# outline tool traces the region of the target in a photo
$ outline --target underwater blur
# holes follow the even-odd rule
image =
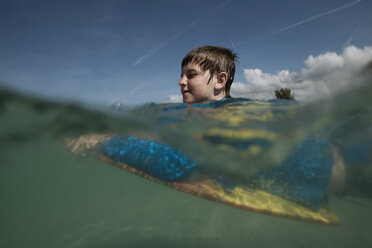
[[[337,96],[310,104],[284,100],[263,101],[237,98],[218,102],[214,101],[191,105],[181,104],[148,104],[143,106],[129,107],[117,106],[107,109],[100,107],[84,107],[72,104],[52,102],[18,94],[4,89],[0,91],[0,247],[141,247],[147,245],[170,247],[210,246],[215,247],[244,247],[249,246],[270,247],[274,244],[287,247],[369,247],[372,243],[370,232],[372,228],[372,100],[372,82],[369,78],[364,83]],[[267,170],[288,160],[294,148],[303,147],[316,155],[322,151],[306,147],[308,140],[327,141],[338,154],[338,159],[342,160],[344,174],[335,191],[327,193],[325,206],[340,217],[340,224],[336,226],[327,226],[264,215],[235,208],[202,199],[165,187],[109,165],[101,161],[96,150],[89,147],[74,147],[74,152],[84,156],[77,156],[65,148],[66,140],[92,134],[110,136],[117,134],[137,136],[159,141],[182,151],[204,170],[236,182],[249,184],[258,172]],[[281,184],[290,184],[291,175],[280,179]]]

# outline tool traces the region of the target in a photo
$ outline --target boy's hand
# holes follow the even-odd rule
[[[65,144],[67,149],[72,153],[80,155],[84,157],[88,155],[89,151],[96,147],[98,143],[101,143],[111,138],[113,134],[106,134],[92,133],[94,134],[83,135],[76,138],[71,138],[69,137],[64,139]]]

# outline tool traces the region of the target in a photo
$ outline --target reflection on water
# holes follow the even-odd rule
[[[0,92],[0,247],[141,247],[145,245],[157,245],[165,247],[183,246],[244,247],[248,246],[271,247],[273,243],[288,247],[368,247],[372,242],[369,232],[372,227],[371,163],[372,123],[371,84],[366,84],[360,88],[326,101],[305,105],[296,102],[276,101],[258,101],[238,99],[222,103],[211,102],[195,106],[188,106],[181,104],[151,104],[141,107],[95,111],[74,106],[47,102],[36,98],[23,97],[5,90]],[[96,157],[81,158],[71,154],[65,149],[62,139],[90,133],[132,133],[154,138],[181,149],[205,169],[236,180],[245,181],[256,171],[284,160],[294,146],[310,137],[325,137],[342,155],[346,164],[347,176],[355,175],[353,180],[346,180],[346,187],[341,193],[329,196],[329,208],[341,218],[341,226],[330,227],[257,214],[214,203],[164,187],[100,162]]]

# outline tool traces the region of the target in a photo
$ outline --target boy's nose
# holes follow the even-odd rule
[[[178,84],[181,86],[184,85],[186,85],[186,81],[184,77],[182,77],[179,82]]]

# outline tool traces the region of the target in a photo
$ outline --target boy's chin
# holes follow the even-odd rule
[[[183,95],[183,103],[191,104],[196,102],[194,100],[192,97],[185,95]]]
[[[188,99],[183,98],[183,103],[185,103],[189,104],[194,103]]]
[[[187,93],[182,96],[183,98],[183,103],[192,104],[197,103],[201,103],[209,99],[205,99],[197,97],[196,98],[190,94],[187,94]]]
[[[185,98],[184,96],[183,101],[183,103],[191,104],[198,103],[198,102],[191,98]]]

